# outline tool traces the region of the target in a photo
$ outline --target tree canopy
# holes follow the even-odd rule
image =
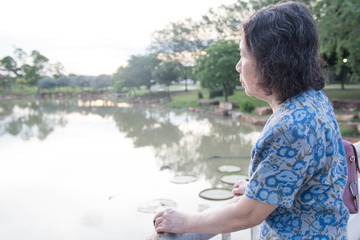
[[[186,61],[191,67],[197,64],[196,60],[202,53],[205,49],[214,43],[225,40],[230,40],[239,41],[240,35],[241,21],[245,20],[254,12],[267,5],[282,2],[279,0],[237,0],[234,4],[222,5],[215,9],[209,9],[199,22],[187,19],[166,25],[164,29],[160,30],[154,32],[150,49],[160,55],[164,55],[168,58],[175,59],[179,61]],[[360,82],[360,66],[356,63],[360,62],[360,0],[298,0],[306,5],[312,11],[318,27],[320,39],[320,53],[327,63],[332,74],[329,74],[331,82],[344,80],[348,77],[353,82]],[[212,66],[217,68],[217,65]]]
[[[234,41],[225,41],[225,40],[214,44],[205,50],[205,54],[200,56],[197,60],[197,65],[194,69],[195,74],[200,81],[202,87],[208,88],[212,90],[219,89],[223,89],[225,101],[228,101],[228,95],[229,91],[235,87],[239,80],[239,74],[236,72],[235,67],[236,63],[239,59],[239,45]]]
[[[170,98],[170,96],[169,87],[173,81],[178,81],[180,74],[179,68],[178,67],[178,63],[174,62],[162,62],[155,70],[153,73],[153,77],[157,83],[158,82],[159,84],[163,84],[168,87],[167,88],[167,90]]]
[[[141,86],[145,86],[149,90],[149,94],[151,94],[151,87],[155,82],[152,78],[153,72],[160,62],[160,61],[155,54],[150,54],[148,55],[133,55],[128,62],[128,64],[125,68],[124,66],[118,68],[117,72],[113,75],[113,82],[118,90],[119,92],[123,87],[132,88],[138,88]]]
[[[336,73],[336,77],[348,77],[353,82],[360,82],[360,68],[359,64],[360,60],[360,0],[319,0],[312,7],[316,17],[319,31],[321,48],[321,53],[330,66],[335,67]],[[344,75],[344,72],[348,73],[348,76]]]

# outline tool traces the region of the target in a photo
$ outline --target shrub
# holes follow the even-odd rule
[[[71,78],[67,76],[60,76],[60,77],[56,79],[57,86],[60,87],[67,87],[71,85]]]
[[[199,99],[203,99],[203,95],[202,92],[198,92],[198,97]]]
[[[57,85],[57,83],[55,79],[50,77],[45,77],[41,79],[40,79],[37,84],[37,87],[40,89],[52,89],[56,87]]]
[[[209,98],[211,99],[216,97],[220,97],[223,96],[223,90],[221,89],[217,90],[211,90],[209,93]]]
[[[224,96],[224,91],[223,89],[220,89],[216,90],[211,90],[209,93],[209,98],[211,99],[216,97],[220,97]],[[228,90],[227,88],[227,95],[230,96],[234,94],[234,90],[233,88],[229,88]]]
[[[252,112],[255,108],[254,104],[252,102],[248,101],[243,101],[240,106],[240,107],[242,110],[243,111],[248,113]]]

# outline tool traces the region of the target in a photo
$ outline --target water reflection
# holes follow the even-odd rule
[[[132,141],[135,148],[150,147],[154,149],[160,170],[168,169],[180,175],[184,174],[197,175],[204,172],[206,178],[211,180],[214,176],[213,171],[217,166],[217,160],[224,158],[228,160],[229,164],[234,163],[246,170],[248,161],[243,161],[243,167],[239,159],[248,159],[250,150],[261,129],[257,127],[222,118],[208,118],[179,111],[170,111],[159,108],[129,107],[124,103],[120,109],[117,105],[96,101],[55,100],[43,101],[34,100],[30,101],[0,101],[0,135],[8,134],[19,137],[25,141],[35,137],[43,141],[53,132],[56,127],[65,127],[67,123],[67,114],[78,113],[82,115],[98,115],[104,118],[113,118],[119,131]]]
[[[46,108],[46,104],[42,106],[36,101],[20,101],[16,102],[12,101],[1,101],[0,104],[0,135],[7,133],[14,136],[19,136],[24,140],[28,140],[34,137],[38,138],[39,140],[43,140],[53,131],[56,126],[64,126],[66,122],[63,116],[65,114],[61,112],[55,112],[58,114],[56,116],[50,111],[41,108],[45,107]]]

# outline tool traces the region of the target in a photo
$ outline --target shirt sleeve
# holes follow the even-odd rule
[[[255,145],[252,150],[252,157],[250,169],[250,180],[247,188],[245,192],[246,196],[255,200],[283,207],[290,207],[295,199],[295,197],[302,185],[305,177],[308,175],[308,170],[313,163],[312,158],[312,149],[309,143],[316,137],[313,132],[309,131],[306,126],[298,126],[283,124],[275,126],[265,127],[263,133]]]

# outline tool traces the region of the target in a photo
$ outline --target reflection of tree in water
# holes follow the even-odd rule
[[[169,121],[166,112],[161,113],[153,109],[149,108],[149,109],[133,107],[132,108],[121,109],[114,113],[114,118],[116,122],[117,126],[121,132],[125,133],[128,138],[132,139],[135,147],[153,146],[156,150],[163,147],[168,148],[173,144],[175,144],[181,139],[182,135],[178,128]],[[159,121],[160,119],[165,121]]]
[[[250,133],[251,129],[249,126],[241,126],[237,127],[228,119],[220,122],[215,118],[210,118],[208,122],[204,121],[201,125],[205,125],[205,133],[200,130],[203,126],[199,126],[200,129],[186,129],[181,140],[175,145],[168,149],[157,149],[157,154],[162,160],[164,165],[170,166],[174,166],[174,169],[177,174],[188,174],[196,176],[204,175],[205,178],[212,182],[215,187],[219,182],[219,174],[216,169],[223,164],[236,165],[246,169],[248,165],[252,143],[243,137],[246,133]]]
[[[21,100],[17,101],[1,101],[0,104],[2,109],[8,109],[2,112],[0,122],[1,120],[1,134],[7,133],[14,136],[20,136],[24,140],[28,140],[36,136],[40,140],[44,140],[54,129],[56,125],[64,126],[66,123],[62,116],[55,116],[47,114],[41,110],[41,105],[39,101],[33,100]]]
[[[174,174],[185,175],[203,176],[210,180],[214,185],[219,182],[219,174],[216,168],[221,164],[236,165],[246,169],[248,164],[253,135],[258,132],[259,128],[234,122],[229,119],[224,119],[213,117],[204,118],[203,116],[195,115],[184,112],[178,112],[155,108],[134,107],[128,108],[106,107],[95,107],[90,104],[79,104],[77,100],[61,100],[42,101],[32,100],[30,101],[0,101],[0,134],[8,133],[14,136],[19,136],[26,140],[35,137],[42,140],[52,133],[57,126],[63,126],[67,124],[66,116],[73,113],[98,115],[104,118],[113,117],[120,132],[124,133],[126,137],[132,139],[135,147],[152,147],[159,162],[159,169],[169,168]],[[228,157],[226,161],[220,157]]]
[[[168,168],[176,174],[190,174],[196,176],[204,175],[215,184],[219,181],[215,173],[219,164],[218,160],[225,156],[234,164],[246,168],[248,164],[252,142],[246,137],[260,130],[250,125],[238,125],[230,119],[223,119],[213,118],[205,119],[200,116],[188,115],[188,113],[179,113],[171,112],[155,109],[133,108],[128,109],[121,109],[114,114],[114,118],[120,131],[126,134],[127,137],[132,139],[135,147],[152,146],[155,151],[156,157],[161,161],[158,168]]]
[[[19,136],[24,140],[28,140],[36,136],[40,140],[44,140],[48,135],[52,133],[57,126],[63,127],[67,124],[66,115],[72,113],[79,113],[84,115],[93,114],[99,115],[104,118],[112,116],[113,112],[118,108],[110,107],[78,107],[78,100],[55,100],[39,101],[34,99],[18,100],[0,101],[0,135],[7,133],[14,136]]]

